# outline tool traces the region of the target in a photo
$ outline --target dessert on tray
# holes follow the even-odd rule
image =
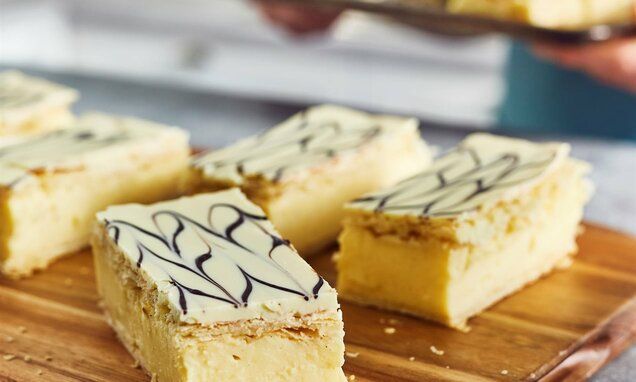
[[[430,162],[431,152],[420,138],[417,120],[389,116],[373,115],[341,107],[322,105],[299,113],[263,134],[244,139],[229,147],[201,154],[193,160],[191,188],[193,192],[206,192],[237,186],[254,202],[264,209],[269,219],[285,239],[289,239],[302,256],[307,256],[334,242],[340,229],[344,203],[363,194],[392,184],[424,169]]]
[[[76,90],[41,79],[28,76],[16,71],[0,72],[0,142],[9,138],[15,138],[60,128],[72,123],[73,116],[69,109],[72,104],[79,98]]]
[[[133,204],[112,207],[98,214],[98,225],[92,240],[98,290],[111,324],[126,347],[157,382],[200,381],[346,381],[341,367],[344,361],[343,325],[336,293],[296,252],[288,242],[282,239],[260,209],[236,189],[192,196],[147,206]]]
[[[566,267],[577,248],[575,242],[584,207],[591,193],[591,186],[585,176],[588,171],[588,164],[569,157],[569,145],[562,143],[537,143],[485,134],[472,134],[457,147],[436,160],[429,169],[390,188],[364,196],[348,204],[337,260],[339,293],[345,299],[420,316],[460,329],[465,327],[467,319],[557,267]]]
[[[447,7],[451,12],[472,14],[511,20],[531,24],[536,26],[552,28],[576,28],[587,27],[597,24],[618,24],[634,22],[634,0],[491,0],[450,0]]]
[[[112,204],[132,202],[151,202],[176,196],[182,192],[184,175],[187,171],[189,151],[187,134],[180,130],[136,119],[96,114],[92,114],[80,118],[69,128],[38,135],[10,143],[0,144],[0,273],[10,277],[25,276],[46,266],[57,257],[78,250],[87,245],[95,213]]]

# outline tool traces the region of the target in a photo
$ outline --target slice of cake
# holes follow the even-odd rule
[[[80,118],[73,127],[44,134],[21,140],[17,143],[0,145],[0,273],[10,277],[26,276],[42,268],[61,255],[78,250],[87,245],[95,213],[110,205],[131,202],[152,202],[177,196],[183,191],[183,179],[187,171],[189,152],[187,134],[180,130],[136,119],[94,114]]]
[[[10,138],[14,138],[26,135],[30,135],[63,127],[71,123],[73,116],[69,109],[79,96],[76,90],[41,79],[28,76],[16,71],[0,72],[0,141]]]
[[[584,178],[589,169],[586,164],[569,157],[569,145],[561,143],[536,143],[484,134],[472,134],[455,149],[437,159],[429,169],[388,189],[362,197],[348,204],[343,233],[340,238],[340,252],[337,257],[338,289],[342,297],[353,301],[408,313],[430,319],[457,328],[465,327],[466,320],[507,295],[514,292],[558,266],[566,266],[577,248],[575,242],[584,207],[591,193],[590,183]]]
[[[449,0],[448,9],[452,12],[479,15],[521,22],[543,27],[554,28],[578,28],[587,27],[597,24],[614,24],[631,23],[634,19],[634,0],[628,0],[500,0]]]
[[[284,238],[289,239],[302,256],[309,255],[334,242],[341,227],[344,203],[363,194],[392,184],[424,169],[430,162],[430,151],[420,137],[417,120],[388,116],[377,116],[341,107],[325,105],[311,108],[294,116],[263,134],[245,139],[227,148],[204,153],[193,160],[191,189],[195,192],[213,191],[238,186],[254,202],[264,209],[268,217]]]
[[[336,293],[296,252],[289,243],[281,238],[260,208],[253,204],[236,188],[215,193],[203,194],[148,206],[134,205],[113,206],[98,214],[99,223],[92,240],[98,290],[111,324],[126,347],[155,380],[161,382],[249,381],[346,381],[341,367],[344,361],[343,325]]]

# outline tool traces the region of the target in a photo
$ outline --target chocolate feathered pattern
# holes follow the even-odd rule
[[[7,84],[0,81],[0,109],[15,108],[22,107],[39,102],[44,99],[44,93],[37,93],[30,90],[26,90],[23,88],[18,86],[10,87]]]
[[[317,298],[318,293],[324,284],[324,280],[316,274],[316,282],[310,290],[306,289],[295,279],[293,275],[276,262],[276,250],[281,247],[289,247],[289,243],[268,231],[261,223],[266,221],[266,217],[247,212],[234,205],[227,203],[217,203],[210,207],[207,214],[207,226],[178,212],[170,210],[162,210],[154,213],[151,218],[158,232],[152,232],[129,222],[120,220],[105,221],[110,237],[118,244],[123,233],[133,235],[138,251],[137,267],[142,267],[147,260],[157,265],[168,275],[170,282],[179,292],[179,304],[184,314],[188,313],[189,306],[188,301],[190,294],[221,301],[238,308],[247,306],[256,287],[270,288],[302,297],[307,301]],[[235,235],[237,230],[249,224],[257,228],[254,232],[269,238],[270,246],[266,256],[249,248],[249,243],[242,243]],[[256,257],[267,264],[267,272],[261,275],[252,274],[237,258],[231,258],[234,250]],[[201,253],[191,253],[182,250],[179,244],[179,238],[187,233],[196,235],[206,249]],[[216,256],[223,256],[234,263],[236,273],[232,275],[223,274],[218,277],[214,275],[215,267],[210,262]],[[230,209],[236,213],[236,218],[221,229],[215,227],[213,215],[219,209]],[[245,287],[240,294],[232,293],[220,278],[242,278],[245,282]],[[283,276],[288,285],[280,285],[267,280],[268,276]],[[207,289],[203,290],[192,286],[192,280],[204,281]],[[152,245],[145,245],[149,240],[158,243],[165,253],[151,249]],[[175,273],[176,268],[185,271],[188,277],[179,278]],[[222,251],[224,246],[234,246],[233,251]],[[166,222],[170,222],[172,227],[167,233],[165,229]],[[163,217],[169,219],[160,222]]]
[[[486,163],[472,147],[460,146],[452,150],[436,161],[430,169],[403,181],[389,190],[356,199],[351,203],[353,207],[370,206],[377,212],[399,212],[410,211],[416,215],[434,217],[451,216],[474,210],[479,206],[475,199],[488,193],[522,184],[540,175],[555,158],[556,152],[524,162],[516,152],[505,153]]]
[[[308,113],[303,112],[299,114],[297,124],[288,127],[272,129],[238,143],[235,150],[231,152],[227,149],[200,154],[193,162],[194,166],[219,170],[225,168],[231,168],[241,175],[246,174],[260,174],[274,182],[280,181],[285,173],[294,167],[313,164],[334,157],[338,154],[347,151],[357,149],[378,136],[382,130],[379,125],[371,124],[362,124],[357,128],[343,129],[339,121],[313,120],[309,118]]]
[[[9,166],[14,166],[24,160],[30,161],[34,158],[43,158],[54,155],[63,146],[65,156],[89,152],[121,143],[131,139],[130,135],[125,131],[113,131],[108,134],[101,132],[97,134],[88,127],[75,127],[77,128],[54,131],[47,133],[37,137],[13,144],[5,146],[0,146],[0,172],[4,162]],[[10,187],[14,186],[23,179],[29,176],[31,171],[39,169],[37,168],[25,168],[19,167],[23,174],[13,179],[6,185]]]

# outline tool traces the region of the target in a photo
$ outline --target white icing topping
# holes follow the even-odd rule
[[[38,173],[81,170],[101,166],[112,166],[112,156],[118,153],[118,150],[130,150],[131,145],[136,146],[139,155],[147,145],[156,145],[157,139],[176,142],[186,145],[187,134],[181,130],[137,119],[112,116],[94,113],[80,118],[72,127],[27,138],[6,144],[0,144],[0,187],[5,186],[14,187],[36,177]]]
[[[512,198],[531,187],[560,165],[569,152],[569,145],[562,143],[538,143],[478,133],[469,136],[457,147],[436,160],[427,170],[388,189],[364,196],[348,204],[347,209],[371,210],[388,214],[448,218],[472,212],[481,207]]]
[[[338,307],[336,293],[297,253],[288,243],[281,239],[260,208],[253,204],[237,189],[183,198],[149,206],[135,205],[113,206],[97,216],[133,267],[138,268],[147,279],[156,284],[158,291],[166,296],[173,309],[179,312],[182,320],[188,322],[210,323],[244,319],[276,317],[286,313],[308,314],[318,311],[335,311]]]
[[[372,115],[338,106],[324,105],[311,108],[292,117],[262,134],[242,140],[226,148],[201,154],[193,160],[193,166],[201,171],[205,177],[229,181],[239,185],[246,176],[260,176],[271,181],[282,181],[308,173],[308,169],[314,168],[338,160],[368,144],[406,130],[416,131],[418,124],[417,120],[388,116]]]
[[[41,79],[28,76],[16,71],[9,71],[0,73],[0,127],[9,125],[12,126],[23,122],[33,116],[33,114],[50,108],[67,106],[78,98],[78,93],[73,89],[63,86]]]

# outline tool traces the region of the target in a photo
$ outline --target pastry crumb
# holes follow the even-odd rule
[[[266,310],[270,311],[271,312],[280,312],[282,308],[281,304],[273,301],[269,301],[262,303],[262,307]]]
[[[43,373],[44,372],[40,369],[39,368],[36,372],[37,375],[42,375]]]
[[[354,381],[356,378],[356,376],[352,374],[348,377],[349,382],[350,381]]]
[[[358,357],[360,353],[358,352],[347,352],[345,353],[347,357],[352,358],[356,358]]]
[[[31,362],[32,358],[30,355],[25,355],[23,358],[26,363]]]
[[[444,350],[437,349],[435,346],[431,345],[430,347],[430,351],[435,354],[440,356],[444,355]]]
[[[410,356],[408,360],[412,362],[413,361],[415,361],[415,357],[413,356],[411,356],[411,358]]]
[[[5,338],[5,342],[10,343],[14,342],[14,338],[11,336],[6,336]]]
[[[536,378],[536,374],[535,373],[531,373],[530,376],[532,378]]]
[[[385,327],[384,329],[384,333],[387,334],[392,334],[396,333],[396,329],[393,327]]]
[[[27,328],[23,326],[19,326],[18,328],[18,332],[22,334],[25,334],[27,332]]]
[[[5,354],[1,357],[6,361],[11,361],[16,358],[16,356],[12,354]]]
[[[48,363],[49,362],[53,360],[52,356],[48,355],[46,357],[45,355],[45,359]]]
[[[392,318],[388,320],[388,323],[391,325],[396,325],[400,323],[401,322],[397,319]]]
[[[140,363],[139,361],[135,359],[133,363],[130,366],[135,369],[138,369],[140,367]]]
[[[503,375],[507,375],[508,374],[508,370],[501,370],[500,374],[501,373]]]
[[[450,369],[450,366],[448,365],[445,366],[446,369]]]

